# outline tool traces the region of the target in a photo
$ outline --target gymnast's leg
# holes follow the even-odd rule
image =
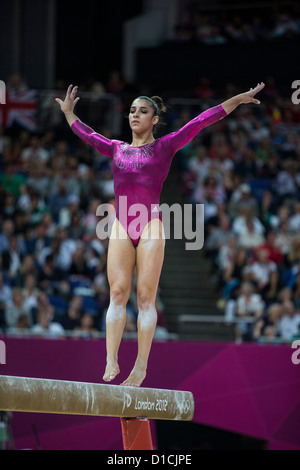
[[[125,230],[116,218],[113,225],[109,242],[107,264],[107,273],[110,290],[110,302],[107,313],[106,320],[106,346],[107,352],[105,372],[103,378],[104,381],[112,381],[120,371],[118,363],[118,352],[126,320],[126,305],[130,295],[132,282],[132,277],[136,259],[136,251],[132,243]],[[123,239],[118,238],[118,234],[123,234]]]
[[[140,386],[146,376],[147,365],[157,321],[157,313],[155,305],[156,295],[164,257],[165,237],[162,222],[158,219],[154,219],[144,228],[143,233],[147,230],[150,237],[143,239],[143,234],[136,249],[137,288],[137,296],[139,313],[138,316],[138,354],[133,368],[128,378],[124,381],[122,385],[133,386]]]

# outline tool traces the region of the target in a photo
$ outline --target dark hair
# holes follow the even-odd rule
[[[154,96],[150,97],[146,96],[140,96],[135,99],[143,99],[149,101],[154,111],[154,114],[159,116],[162,112],[166,112],[167,110],[162,98],[158,96]]]
[[[156,125],[155,124],[153,129],[155,133],[159,127],[166,125],[166,123],[162,120],[161,115],[161,113],[163,113],[167,112],[167,108],[165,104],[164,103],[162,98],[158,96],[152,96],[151,98],[147,96],[139,96],[134,99],[134,100],[139,99],[144,99],[148,101],[149,101],[154,112],[154,116],[157,116],[156,115],[160,117],[159,121]],[[128,114],[124,114],[124,118],[125,116],[128,120]]]

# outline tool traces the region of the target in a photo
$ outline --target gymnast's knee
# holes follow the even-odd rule
[[[146,311],[150,309],[155,309],[155,300],[153,297],[153,293],[148,289],[144,288],[137,291],[137,302],[139,311]]]
[[[110,301],[116,305],[125,306],[129,298],[130,292],[127,287],[120,285],[115,285],[110,288]]]

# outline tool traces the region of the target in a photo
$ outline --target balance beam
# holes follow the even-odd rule
[[[194,400],[191,392],[112,385],[69,381],[9,376],[0,376],[0,411],[11,411],[83,415],[117,417],[124,418],[145,418],[163,420],[173,420],[188,421],[192,420],[194,413]]]

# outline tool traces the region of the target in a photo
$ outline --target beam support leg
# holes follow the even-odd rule
[[[153,447],[151,435],[150,424],[148,419],[132,418],[121,418],[122,435],[123,443],[124,450],[153,450]]]

